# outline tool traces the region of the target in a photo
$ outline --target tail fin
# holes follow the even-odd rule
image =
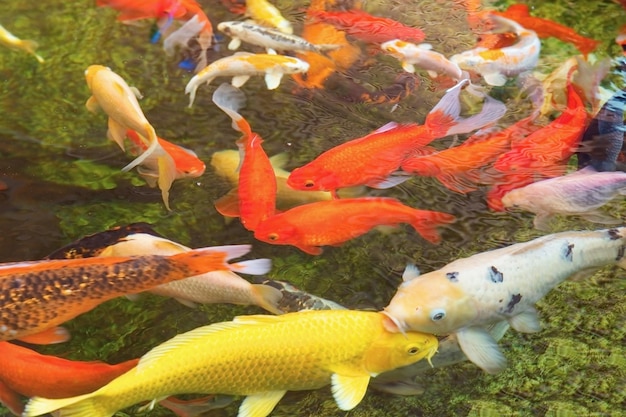
[[[62,415],[77,417],[108,417],[113,416],[114,412],[110,412],[102,409],[93,397],[94,393],[90,393],[84,395],[62,399],[49,399],[38,397],[33,397],[26,405],[23,416],[28,417],[38,416],[61,409],[63,410]]]
[[[123,172],[126,172],[137,166],[144,162],[147,158],[153,154],[159,146],[158,138],[154,129],[148,122],[144,127],[148,133],[148,146],[144,152],[140,156],[136,158],[122,169]],[[139,136],[142,137],[141,133]]]
[[[167,152],[163,151],[162,155],[159,155],[157,159],[158,171],[158,185],[161,192],[163,201],[167,210],[171,211],[169,204],[169,191],[173,183],[177,176],[177,172],[175,163],[172,157]]]
[[[440,243],[441,237],[437,228],[444,225],[452,223],[456,221],[456,216],[449,214],[435,211],[421,210],[416,210],[417,214],[416,219],[411,224],[414,229],[425,239],[434,244]]]
[[[274,314],[281,314],[285,313],[278,307],[278,302],[282,299],[283,295],[281,291],[269,285],[261,284],[252,284],[252,290],[255,297],[256,304],[266,310]]]
[[[506,112],[506,106],[501,102],[475,89],[472,89],[472,94],[484,97],[485,99],[481,112],[475,115],[465,118],[460,118],[461,107],[459,99],[461,90],[468,80],[465,79],[460,81],[453,87],[449,89],[439,102],[426,117],[425,125],[434,133],[435,137],[439,137],[456,134],[469,132],[483,127],[500,119]]]
[[[45,61],[42,57],[35,52],[35,51],[38,47],[39,46],[37,42],[33,40],[22,40],[21,43],[21,47],[26,51],[31,54],[37,59],[39,63],[44,63]]]
[[[244,93],[236,87],[226,83],[222,83],[216,90],[213,95],[212,99],[214,103],[232,119],[232,128],[237,131],[241,132],[246,136],[251,136],[252,132],[248,122],[237,112],[246,105],[246,97]]]
[[[251,245],[228,245],[221,246],[201,248],[170,256],[170,260],[184,264],[190,271],[192,275],[199,275],[207,272],[219,270],[227,270],[254,275],[260,275],[268,272],[271,268],[271,260],[266,258],[232,263],[227,263],[228,260],[242,256],[250,251]]]

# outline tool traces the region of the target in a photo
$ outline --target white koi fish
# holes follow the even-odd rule
[[[321,53],[332,50],[338,49],[342,45],[316,45],[299,36],[285,33],[279,30],[263,26],[248,22],[238,21],[226,21],[218,24],[218,29],[232,38],[227,49],[234,50],[238,49],[242,41],[255,45],[263,47],[270,53],[275,53],[275,51],[283,51],[312,52]]]
[[[238,52],[231,56],[219,59],[213,62],[193,77],[186,86],[185,93],[190,95],[190,102],[189,107],[192,106],[198,86],[204,83],[209,84],[217,77],[224,76],[233,77],[231,84],[236,87],[240,87],[246,83],[251,76],[256,75],[265,75],[265,81],[268,89],[274,89],[279,86],[281,79],[284,74],[304,73],[309,70],[309,64],[306,62],[294,57],[272,54],[254,54],[246,52]]]
[[[417,277],[409,273],[384,311],[390,319],[386,324],[389,330],[402,331],[411,330],[441,335],[454,334],[462,350],[469,359],[488,373],[496,373],[506,368],[506,359],[485,327],[505,319],[517,331],[530,333],[540,331],[540,325],[534,305],[552,289],[572,275],[608,265],[616,264],[626,269],[626,226],[607,230],[568,232],[547,235],[533,240],[478,254],[452,262],[440,269]]]
[[[92,94],[86,103],[87,110],[95,113],[100,108],[109,116],[107,136],[111,140],[117,143],[121,149],[125,150],[124,141],[128,129],[134,130],[140,135],[147,139],[149,143],[145,151],[121,170],[127,171],[144,162],[148,156],[152,155],[159,146],[156,132],[144,115],[136,99],[142,96],[136,88],[128,86],[124,79],[107,67],[99,65],[90,65],[85,72],[86,81]]]
[[[37,42],[32,40],[24,40],[20,39],[11,33],[5,28],[0,24],[0,44],[4,45],[12,49],[19,49],[27,52],[34,56],[38,61],[40,63],[44,63],[44,59],[39,55],[35,51],[38,46]]]
[[[274,314],[282,314],[282,310],[277,305],[283,294],[276,288],[261,284],[252,284],[232,271],[213,271],[207,273],[183,279],[179,285],[161,285],[151,288],[149,292],[159,295],[173,298],[185,305],[192,307],[197,303],[205,304],[220,303],[226,303],[242,305],[257,305]],[[188,247],[164,238],[145,233],[135,233],[125,237],[118,242],[109,246],[98,255],[99,257],[120,256],[139,256],[148,254],[168,256],[191,251]],[[268,272],[271,266],[268,259],[264,265],[259,265],[254,274],[262,274]]]
[[[516,43],[510,46],[497,49],[490,49],[483,47],[478,47],[452,56],[450,60],[462,69],[479,73],[489,85],[498,86],[504,85],[508,76],[515,75],[533,68],[537,65],[540,51],[540,40],[535,32],[524,28],[516,22],[493,14],[491,18],[499,25],[511,27],[516,34],[518,39]]]
[[[455,63],[449,60],[443,55],[432,50],[432,45],[426,43],[418,44],[414,44],[397,39],[382,43],[381,49],[399,60],[404,70],[411,73],[415,73],[416,67],[426,70],[430,78],[435,78],[440,74],[447,76],[457,81],[464,79],[469,79],[469,75],[465,72]]]
[[[626,172],[598,172],[589,166],[564,176],[539,181],[509,192],[502,198],[503,205],[507,208],[518,208],[535,213],[534,226],[540,230],[548,230],[549,222],[552,217],[557,214],[580,216],[588,221],[607,224],[618,224],[622,221],[598,210],[602,206],[620,195],[626,195]]]

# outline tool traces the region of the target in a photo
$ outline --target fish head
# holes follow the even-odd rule
[[[280,215],[276,215],[261,222],[256,228],[254,232],[254,237],[259,240],[268,243],[282,245],[287,245],[297,240],[298,229],[287,221]]]
[[[289,61],[285,63],[283,67],[285,73],[290,74],[300,73],[304,73],[308,71],[310,67],[309,63],[303,60],[294,57],[290,57]]]
[[[92,88],[92,83],[95,76],[102,71],[111,71],[110,68],[100,65],[90,65],[85,71],[85,77],[87,84],[90,89]]]
[[[381,49],[385,52],[397,58],[403,58],[405,54],[403,50],[407,47],[408,43],[399,39],[394,39],[381,44]]]
[[[230,36],[236,31],[232,29],[238,27],[240,22],[230,21],[223,21],[225,22],[220,22],[217,27],[218,30]]]
[[[388,330],[398,332],[413,331],[436,334],[450,334],[472,323],[479,313],[473,300],[454,280],[455,273],[438,270],[416,277],[402,284],[384,311],[384,313],[390,320],[384,324]]]
[[[412,364],[426,358],[430,361],[430,358],[437,352],[438,346],[438,339],[434,335],[419,332],[393,333],[384,331],[378,339],[374,341],[364,357],[364,366],[371,374],[376,374],[402,367]]]
[[[506,209],[528,209],[531,204],[531,199],[524,193],[523,189],[515,189],[508,192],[502,197],[501,201]],[[540,198],[540,196],[535,196]]]
[[[287,179],[287,185],[296,190],[319,191],[328,191],[337,189],[337,181],[334,173],[314,164],[310,164],[297,168],[292,171]]]

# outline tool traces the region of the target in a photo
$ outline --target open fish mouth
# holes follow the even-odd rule
[[[386,311],[384,310],[380,312],[390,320],[383,321],[384,326],[387,331],[395,333],[402,333],[406,338],[406,332],[407,328],[406,323],[402,322],[395,317]],[[428,359],[430,360],[431,355]]]

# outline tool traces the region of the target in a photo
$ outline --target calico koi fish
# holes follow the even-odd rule
[[[231,118],[233,128],[244,135],[236,142],[241,156],[240,160],[238,185],[239,215],[242,224],[247,230],[254,231],[262,221],[274,215],[276,208],[276,202],[277,186],[272,165],[262,146],[263,139],[256,133],[252,132],[249,124],[237,111],[245,105],[246,97],[240,90],[227,84],[221,84],[213,95],[213,102]]]
[[[262,25],[273,27],[286,34],[293,34],[293,28],[290,22],[282,16],[281,12],[272,4],[265,0],[246,0],[245,14],[251,18],[256,22]]]
[[[387,18],[372,15],[362,10],[355,9],[344,11],[331,11],[309,10],[306,16],[314,21],[328,23],[345,32],[349,35],[355,38],[365,42],[378,44],[396,39],[405,41],[418,43],[424,40],[425,36],[424,32],[418,28],[407,26],[397,21]]]
[[[232,270],[246,273],[267,272],[268,260],[255,260],[229,264],[228,260],[244,255],[250,248],[249,244],[196,249],[170,256],[150,255],[141,256],[30,261],[0,264],[0,340],[22,339],[26,336],[37,334],[60,324],[94,308],[103,302],[119,296],[145,291],[157,285],[217,270]]]
[[[449,90],[427,116],[424,125],[411,124],[407,125],[398,125],[392,122],[366,136],[343,143],[319,155],[316,159],[301,167],[294,169],[287,180],[287,184],[294,189],[307,190],[324,190],[335,194],[337,189],[358,185],[366,185],[371,187],[386,188],[396,185],[411,177],[404,175],[392,175],[411,152],[428,144],[434,139],[454,134],[467,132],[496,121],[505,113],[506,107],[500,102],[487,96],[481,112],[465,119],[460,118],[460,108],[459,97],[461,89],[468,80],[463,80]]]
[[[35,52],[38,46],[37,42],[32,40],[24,40],[20,39],[11,33],[5,28],[0,24],[0,44],[8,47],[12,49],[22,50],[32,55],[36,58],[39,63],[44,63],[45,61],[42,57]]]
[[[596,49],[601,42],[581,35],[571,28],[548,19],[531,16],[529,12],[529,6],[525,4],[512,4],[504,12],[490,11],[492,13],[515,21],[525,28],[536,32],[540,38],[555,37],[561,41],[571,43],[581,52],[586,56],[591,52]]]
[[[142,176],[149,186],[153,187],[158,184],[162,194],[162,198],[167,209],[171,210],[169,204],[169,191],[174,180],[185,178],[195,178],[201,176],[205,170],[205,164],[197,156],[193,151],[187,149],[169,142],[164,139],[157,137],[158,141],[157,149],[148,157],[147,157],[137,169],[138,173]],[[133,130],[127,130],[126,135],[135,146],[135,148],[144,151],[149,147],[148,141]]]
[[[237,21],[226,21],[218,24],[218,30],[230,36],[232,39],[228,45],[228,49],[233,50],[238,49],[242,41],[255,45],[263,47],[270,53],[273,51],[295,51],[302,52],[309,51],[319,53],[338,49],[341,45],[320,45],[314,44],[301,37],[281,32],[281,31],[247,22]]]
[[[541,46],[540,41],[535,32],[526,29],[514,21],[493,14],[492,19],[500,25],[509,27],[516,33],[518,40],[515,44],[498,49],[490,49],[483,47],[478,47],[452,56],[450,60],[464,70],[478,72],[488,85],[501,86],[505,84],[508,76],[515,75],[533,68],[537,65]]]
[[[80,413],[94,417],[110,417],[117,411],[144,400],[157,401],[169,395],[184,393],[212,393],[247,396],[239,408],[239,415],[266,417],[287,391],[318,389],[332,383],[333,395],[340,409],[349,410],[357,406],[365,395],[370,379],[379,373],[414,363],[424,358],[429,359],[437,350],[437,339],[431,335],[409,332],[404,335],[387,332],[384,327],[385,316],[378,312],[364,312],[344,310],[327,310],[291,313],[280,316],[239,316],[232,321],[205,326],[177,336],[153,349],[141,358],[138,366],[91,394],[58,400],[35,397],[27,404],[24,416],[29,417],[41,415],[59,409],[62,415]]]
[[[469,75],[460,68],[457,64],[450,61],[443,55],[432,50],[432,45],[424,43],[418,45],[406,42],[399,39],[394,39],[382,44],[381,49],[399,60],[404,70],[411,73],[415,73],[415,66],[426,71],[431,78],[435,78],[440,74],[447,76],[456,81],[469,78]]]
[[[307,71],[309,67],[308,63],[294,57],[272,54],[253,54],[245,52],[238,52],[233,55],[219,59],[213,62],[193,77],[191,79],[186,86],[185,93],[190,95],[190,108],[195,100],[196,89],[203,83],[210,84],[216,77],[227,76],[232,76],[232,85],[236,87],[240,87],[247,82],[250,77],[254,75],[265,75],[265,81],[268,89],[274,89],[279,86],[281,79],[284,74],[302,73]]]
[[[390,319],[386,327],[391,331],[420,331],[439,335],[454,334],[462,350],[469,359],[488,373],[496,373],[506,368],[506,359],[485,327],[506,319],[513,329],[524,333],[540,331],[540,325],[534,305],[551,290],[573,274],[615,264],[625,269],[624,248],[626,241],[626,227],[614,229],[551,234],[529,241],[455,260],[442,268],[420,276],[406,277],[384,312]],[[537,265],[541,265],[541,273],[537,274]]]
[[[334,245],[338,246],[353,238],[363,235],[375,227],[383,225],[394,226],[407,222],[425,239],[432,243],[437,243],[441,240],[437,228],[455,221],[455,216],[435,211],[419,210],[407,206],[392,198],[363,197],[365,198],[349,198],[318,202],[296,207],[276,215],[259,224],[254,234],[255,238],[267,243],[281,245],[292,245],[311,255],[318,255],[322,253],[320,246]]]
[[[620,195],[626,195],[626,172],[597,172],[591,166],[567,175],[535,182],[524,187],[513,190],[504,195],[502,202],[506,208],[521,209],[535,213],[534,226],[540,230],[549,230],[549,222],[554,215],[558,214],[579,216],[588,221],[606,224],[620,224],[622,220],[603,213],[598,209]]]
[[[21,396],[29,397],[40,396],[48,398],[63,398],[86,394],[102,387],[112,380],[136,366],[138,359],[133,359],[114,365],[97,361],[89,362],[68,360],[54,356],[41,354],[33,350],[4,341],[0,345],[0,403],[4,404],[14,415],[21,416],[25,408],[20,400]]]
[[[107,137],[116,143],[123,150],[125,149],[124,142],[127,130],[133,130],[148,140],[149,145],[141,155],[124,167],[121,171],[127,171],[144,162],[158,148],[158,139],[155,131],[144,115],[136,99],[142,96],[136,88],[128,86],[124,79],[107,67],[99,65],[90,65],[85,72],[86,81],[92,95],[85,104],[88,110],[95,113],[100,108],[109,116]]]

